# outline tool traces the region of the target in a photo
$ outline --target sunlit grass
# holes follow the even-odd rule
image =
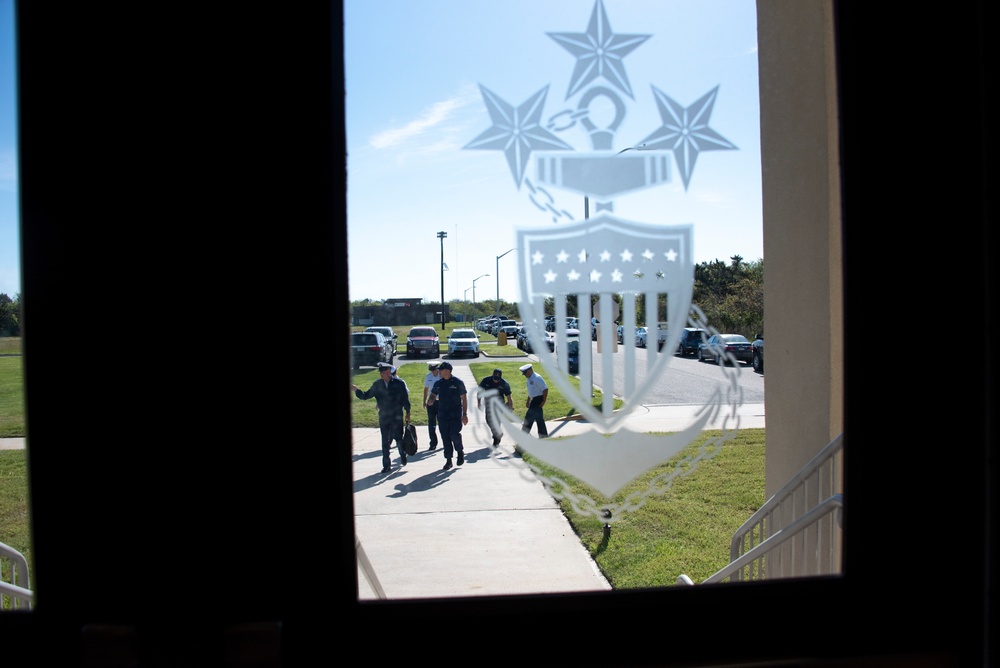
[[[764,429],[744,429],[726,442],[715,456],[702,462],[687,476],[678,476],[662,494],[650,494],[640,509],[624,512],[610,527],[609,535],[605,536],[605,523],[601,518],[577,513],[567,499],[559,500],[560,505],[583,544],[614,588],[621,589],[673,586],[679,574],[687,574],[695,583],[703,581],[730,562],[730,541],[735,531],[764,503],[765,433]],[[647,490],[652,479],[673,470],[675,463],[686,456],[693,455],[705,440],[721,435],[721,431],[705,431],[703,435],[671,460],[645,473],[621,490],[610,502],[619,503],[630,494]],[[560,471],[525,454],[525,459],[539,468],[547,478],[555,476],[566,482],[571,494],[587,496],[599,503],[606,498],[601,493]]]

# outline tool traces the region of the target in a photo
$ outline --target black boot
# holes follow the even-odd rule
[[[452,460],[451,458],[447,458],[442,470],[448,470],[452,468]]]
[[[457,465],[460,465],[459,466],[463,465],[465,460],[464,457],[464,451],[458,451],[457,456]]]

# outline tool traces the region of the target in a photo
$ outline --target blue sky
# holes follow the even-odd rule
[[[0,292],[12,298],[21,291],[20,276],[19,225],[17,177],[16,93],[14,18],[13,0],[0,0]]]
[[[494,125],[483,91],[516,108],[544,90],[539,124],[578,154],[594,154],[592,140],[575,113],[586,90],[599,86],[612,90],[624,107],[608,154],[638,143],[663,124],[656,100],[657,91],[687,109],[715,89],[708,127],[736,149],[700,151],[686,189],[673,160],[670,182],[613,198],[614,215],[642,223],[693,224],[695,261],[727,260],[735,253],[750,261],[763,257],[755,9],[753,0],[602,0],[608,24],[615,36],[632,36],[639,43],[619,58],[625,83],[600,75],[569,95],[577,56],[550,34],[585,35],[596,0],[478,0],[344,0],[348,179],[350,299],[416,297],[435,302],[441,294],[439,231],[444,231],[445,299],[473,299],[481,300],[499,295],[508,302],[518,300],[517,250],[499,259],[499,286],[496,258],[516,246],[515,230],[583,220],[583,196],[542,184],[529,162],[518,178],[502,149],[465,149]],[[13,296],[20,292],[13,1],[0,0],[0,292]],[[600,129],[616,115],[608,96],[597,96],[588,107],[591,122]],[[590,199],[590,215],[596,215],[596,200]]]
[[[613,197],[614,215],[636,222],[694,225],[694,261],[763,258],[755,3],[751,0],[602,0],[607,24],[618,40],[617,64],[589,81],[574,75],[578,53],[562,42],[585,40],[597,0],[506,0],[499,2],[456,0],[344,0],[350,298],[417,297],[436,302],[441,294],[441,242],[436,233],[444,230],[444,299],[473,299],[473,280],[477,301],[497,296],[513,302],[519,297],[517,250],[499,260],[499,286],[496,281],[498,256],[516,246],[516,230],[584,220],[584,196],[541,183],[530,160],[518,176],[502,148],[466,149],[495,125],[484,95],[516,109],[542,91],[543,108],[537,123],[576,154],[610,155],[641,142],[665,124],[657,103],[657,96],[693,113],[697,101],[715,90],[707,126],[713,135],[731,148],[701,148],[685,189],[677,161],[670,158],[670,182]],[[599,153],[582,121],[573,118],[589,88],[609,89],[621,104],[619,123],[612,134],[611,149]],[[612,124],[616,112],[610,95],[596,95],[587,107],[592,130]],[[596,216],[595,199],[590,199],[590,217]]]

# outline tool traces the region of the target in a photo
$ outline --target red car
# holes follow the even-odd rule
[[[410,330],[407,337],[406,348],[407,357],[427,356],[432,357],[438,357],[440,354],[440,344],[439,335],[433,327],[415,327]]]

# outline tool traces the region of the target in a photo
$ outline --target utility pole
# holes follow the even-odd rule
[[[447,237],[447,233],[443,231],[439,231],[436,236],[440,239],[441,249],[441,263],[440,267],[441,277],[441,317],[442,333],[445,329],[445,314],[444,291],[444,268],[445,266],[443,256],[443,240]]]
[[[496,257],[496,305],[495,312],[499,313],[500,309],[499,304],[500,303],[499,296],[499,260],[507,254],[517,249],[518,248],[513,248]]]

